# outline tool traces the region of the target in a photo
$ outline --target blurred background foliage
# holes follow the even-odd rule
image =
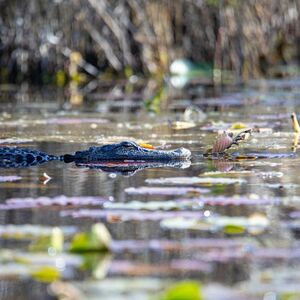
[[[199,62],[211,66],[214,76],[219,76],[221,70],[231,71],[234,77],[242,80],[270,76],[283,76],[300,63],[300,0],[282,0],[278,1],[262,0],[131,0],[0,0],[0,83],[19,83],[25,81],[35,84],[55,83],[62,86],[69,80],[80,82],[91,76],[96,78],[103,74],[111,79],[115,76],[127,77],[134,73],[144,76],[161,76],[169,71],[170,64],[176,59],[185,58],[192,62]]]

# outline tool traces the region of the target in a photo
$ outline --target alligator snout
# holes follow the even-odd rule
[[[173,150],[176,154],[177,152],[179,156],[183,158],[188,159],[191,157],[191,151],[185,148],[181,147],[182,148],[179,148],[175,150]]]

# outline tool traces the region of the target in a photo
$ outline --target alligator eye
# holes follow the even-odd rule
[[[136,147],[137,146],[130,142],[122,142],[120,145],[120,146],[128,148],[135,149]]]

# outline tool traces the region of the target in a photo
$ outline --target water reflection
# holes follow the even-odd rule
[[[96,101],[97,94],[87,95],[86,104],[76,111],[57,113],[63,102],[55,93],[45,96],[40,92],[30,103],[25,96],[16,101],[7,97],[1,109],[6,113],[0,115],[0,131],[1,147],[14,145],[38,149],[56,155],[73,152],[94,145],[123,140],[129,138],[157,145],[167,144],[173,147],[183,146],[194,152],[191,164],[162,165],[77,165],[54,161],[29,167],[13,165],[9,168],[1,168],[0,197],[1,202],[14,197],[20,198],[29,197],[33,200],[41,196],[54,197],[59,195],[74,196],[98,196],[113,197],[115,205],[132,202],[166,204],[170,201],[180,204],[192,200],[199,205],[183,209],[178,205],[175,210],[167,212],[162,210],[146,211],[128,209],[121,212],[101,207],[89,207],[90,217],[75,218],[76,211],[62,217],[61,208],[31,209],[0,211],[0,224],[47,224],[55,226],[74,224],[83,228],[102,219],[111,233],[116,246],[118,241],[132,243],[126,249],[114,248],[115,253],[110,259],[105,281],[96,284],[102,287],[114,281],[118,275],[125,283],[129,275],[145,280],[149,276],[161,283],[165,280],[187,278],[196,278],[203,281],[208,288],[217,282],[244,295],[246,291],[239,288],[250,286],[252,290],[266,279],[274,286],[275,282],[270,275],[278,264],[289,275],[292,262],[298,268],[299,258],[294,251],[299,245],[299,223],[297,219],[289,223],[290,213],[299,210],[300,183],[298,173],[299,160],[296,147],[299,141],[294,141],[295,151],[292,155],[291,146],[294,135],[288,122],[290,113],[296,106],[299,93],[299,85],[285,86],[284,92],[276,85],[276,89],[266,90],[251,89],[220,97],[191,100],[188,94],[174,92],[174,100],[170,101],[168,111],[158,116],[145,113],[138,95],[126,100],[127,107],[135,107],[135,113],[122,107],[122,95],[110,104],[98,95],[101,101]],[[270,228],[260,235],[248,233],[231,234],[241,228],[233,224],[228,225],[225,232],[162,228],[154,215],[168,216],[176,214],[197,214],[247,218],[257,212],[270,220]],[[235,148],[233,154],[234,158],[213,160],[203,159],[202,155],[213,142],[219,129],[228,129],[234,122],[241,122],[266,129],[255,133],[243,146],[244,150]],[[46,286],[27,280],[20,280],[13,283],[2,280],[0,289],[15,299],[33,298],[32,293],[40,294],[39,299],[45,298]],[[185,184],[187,188],[205,188],[209,192],[193,191],[177,197],[179,193],[157,194],[159,178],[178,178],[176,184],[165,184],[165,188],[178,188]],[[68,282],[76,278],[84,288],[91,283],[88,272],[77,273],[72,271],[68,275]],[[216,241],[217,237],[225,243],[232,239],[242,247],[237,250],[219,249]],[[168,121],[184,120],[189,123],[191,117],[196,126],[189,128],[173,128],[168,125]],[[194,117],[195,110],[184,118],[185,107],[195,105],[204,112],[206,118]],[[156,188],[156,193],[140,194],[126,193],[130,189],[142,187]],[[19,244],[0,241],[2,246],[18,249]],[[47,173],[52,179],[45,185],[40,180],[43,173]],[[197,245],[198,239],[207,248],[190,250],[189,246]],[[125,219],[126,213],[138,216],[135,220]],[[26,290],[23,298],[12,291]],[[176,242],[184,245],[170,251]],[[21,116],[25,112],[31,112],[30,117]],[[97,296],[102,297],[104,292],[99,290]],[[107,214],[108,218],[102,218],[100,214]],[[142,220],[144,212],[148,220]],[[161,246],[164,240],[171,242]],[[222,196],[225,200],[216,202]],[[8,178],[17,180],[7,182]],[[250,153],[255,159],[249,159]]]

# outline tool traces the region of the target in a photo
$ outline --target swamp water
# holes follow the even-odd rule
[[[300,192],[298,138],[293,131],[290,118],[291,111],[299,112],[300,78],[288,80],[272,80],[261,83],[254,82],[246,88],[211,98],[197,96],[197,90],[173,92],[174,99],[166,104],[162,113],[157,115],[146,111],[136,95],[134,99],[108,101],[88,99],[85,106],[71,109],[60,94],[22,94],[7,90],[1,92],[0,146],[19,146],[37,149],[52,154],[63,154],[85,149],[90,146],[126,140],[134,140],[168,148],[186,147],[192,151],[192,160],[178,168],[149,168],[116,173],[106,170],[84,168],[61,162],[51,162],[35,167],[0,170],[0,299],[245,299],[300,299],[300,252],[299,248],[300,212]],[[228,152],[240,152],[238,159],[205,160],[202,155],[213,143],[218,131],[230,129],[238,133],[243,127],[255,129],[251,137]],[[98,251],[75,254],[66,251],[66,244],[76,232],[90,231],[99,222],[104,223],[112,238],[109,244],[109,251]],[[248,153],[263,153],[263,159]],[[180,298],[180,292],[191,297]],[[170,287],[180,283],[170,292]],[[295,156],[285,155],[294,152]]]

